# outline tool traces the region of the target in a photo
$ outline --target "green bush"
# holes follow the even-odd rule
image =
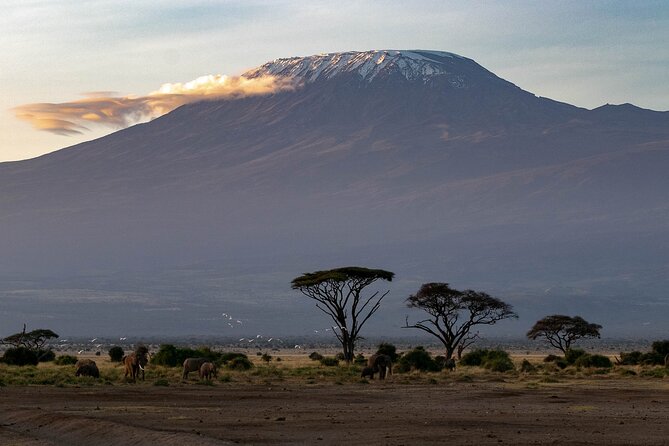
[[[309,356],[310,359],[315,361],[319,361],[323,359],[323,355],[317,352],[312,352]]]
[[[239,353],[227,353],[223,354],[212,351],[209,347],[200,347],[197,349],[177,347],[170,344],[162,344],[157,353],[152,356],[151,363],[157,365],[161,365],[171,367],[180,367],[186,358],[197,358],[202,357],[206,358],[210,361],[218,364],[222,363],[225,364],[232,359],[240,356],[246,358],[246,355]]]
[[[620,357],[619,361],[620,365],[637,365],[641,363],[644,355],[641,351],[634,351],[628,353],[624,352],[620,352]]]
[[[611,368],[613,365],[609,358],[605,356],[597,354],[585,354],[580,356],[579,356],[575,363],[576,367],[580,367],[591,368],[589,367],[598,368]]]
[[[15,348],[10,348],[5,351],[3,358],[3,362],[10,365],[24,366],[29,365],[37,365],[39,361],[38,360],[38,356],[36,351],[23,347],[17,347]]]
[[[156,386],[165,386],[165,387],[169,386],[169,382],[167,379],[161,378],[154,381],[153,385]]]
[[[521,365],[521,372],[526,373],[532,373],[536,372],[536,367],[526,359],[524,359]]]
[[[358,354],[355,358],[354,360],[354,364],[359,365],[366,365],[368,361],[367,360],[362,354]]]
[[[346,358],[345,357],[344,353],[337,353],[335,356],[335,358],[341,361],[345,361]]]
[[[55,360],[56,356],[54,352],[52,350],[48,349],[49,350],[39,350],[37,351],[38,361],[41,362],[50,362]]]
[[[585,351],[581,349],[568,349],[566,353],[564,358],[567,362],[567,363],[571,365],[575,364],[578,359],[579,358],[584,355],[586,355]]]
[[[263,353],[261,356],[261,360],[267,363],[268,363],[272,360],[272,356],[266,353]]]
[[[476,349],[462,356],[460,364],[467,366],[480,366],[493,371],[504,372],[515,368],[507,352],[500,350]]]
[[[339,364],[339,359],[336,357],[323,357],[320,361],[320,363],[324,366],[332,367],[340,365]]]
[[[482,366],[483,363],[488,353],[488,350],[482,349],[476,349],[463,355],[459,363],[464,366]]]
[[[506,357],[507,358],[499,357],[495,357],[489,360],[484,363],[484,367],[494,372],[498,372],[503,373],[515,369],[514,365],[510,358]]]
[[[114,346],[109,349],[108,353],[110,357],[111,362],[121,362],[124,355],[124,349],[119,346]]]
[[[664,359],[664,358],[668,353],[669,355],[669,340],[665,340],[661,341],[656,341],[652,343],[652,351],[660,356]]]
[[[554,361],[554,362],[557,367],[561,369],[565,369],[569,364],[565,359],[561,358],[558,359]]]
[[[245,354],[241,356],[236,356],[226,363],[226,365],[230,370],[245,371],[250,369],[254,366]]]
[[[427,371],[431,372],[440,371],[441,369],[435,360],[431,356],[421,345],[400,357],[396,370],[399,372],[407,372],[412,370]]]
[[[545,357],[543,361],[546,362],[554,362],[562,358],[559,356],[551,354],[549,354],[549,355]]]
[[[56,358],[54,362],[57,365],[75,365],[78,360],[78,358],[74,356],[70,355],[61,355]]]

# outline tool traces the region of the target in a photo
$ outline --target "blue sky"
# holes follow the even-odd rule
[[[669,2],[661,1],[349,1],[266,1],[86,0],[4,0],[0,26],[0,161],[25,159],[103,135],[115,129],[91,127],[91,131],[68,137],[34,129],[29,123],[17,119],[12,109],[21,105],[42,102],[54,103],[78,100],[87,92],[114,92],[119,95],[144,95],[169,82],[186,82],[208,74],[235,75],[274,58],[338,51],[378,49],[430,49],[454,52],[473,59],[496,74],[533,93],[590,109],[606,103],[630,102],[646,108],[669,111]]]

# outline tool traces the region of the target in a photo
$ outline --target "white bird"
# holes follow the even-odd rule
[[[227,324],[231,327],[235,327],[230,323],[228,322]]]
[[[228,315],[226,313],[222,313],[222,316],[227,317]]]
[[[296,345],[295,344],[294,349],[301,349],[301,346],[300,345]]]
[[[319,333],[319,330],[314,330],[315,333]]]
[[[256,339],[261,338],[262,338],[262,335],[258,334],[256,337]]]
[[[249,343],[254,342],[254,339],[249,339],[248,341]]]
[[[90,340],[91,343],[96,341],[97,339],[98,338],[94,338]]]
[[[61,339],[59,342],[63,343],[61,342],[67,342],[67,339]]]
[[[127,339],[127,337],[121,337],[118,339],[122,341]]]
[[[245,340],[247,338],[240,338],[239,341],[240,342]]]
[[[269,338],[267,341],[267,342],[271,342],[273,338]]]
[[[85,350],[80,350],[79,349],[78,354],[82,354],[84,351]]]
[[[235,321],[239,324],[242,324],[242,321],[241,320],[237,320]]]

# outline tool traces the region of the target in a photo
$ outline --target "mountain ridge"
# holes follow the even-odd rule
[[[490,73],[471,59],[432,55],[453,63],[424,81],[419,63],[407,78],[390,59],[376,71],[357,71],[372,59],[354,60],[347,71],[333,73],[315,62],[275,66],[297,68],[301,76],[316,77],[293,90],[267,95],[187,104],[155,120],[34,159],[0,164],[0,277],[36,278],[28,301],[18,299],[28,291],[19,285],[0,287],[0,297],[8,310],[0,315],[3,325],[46,305],[74,327],[92,327],[92,322],[75,320],[49,301],[54,294],[53,275],[65,277],[57,286],[96,296],[130,294],[138,312],[133,321],[148,323],[141,316],[151,314],[153,325],[196,327],[203,307],[216,307],[217,298],[251,317],[265,307],[289,319],[291,274],[351,263],[393,270],[398,278],[384,321],[403,320],[401,296],[410,294],[420,281],[446,281],[492,292],[528,306],[526,317],[563,308],[560,300],[583,303],[567,311],[599,311],[607,320],[625,325],[622,314],[638,314],[630,324],[652,317],[667,300],[656,296],[669,285],[662,272],[669,259],[661,248],[669,244],[669,178],[669,114],[622,106],[588,110],[533,95]],[[109,309],[109,330],[123,321],[123,304]],[[164,288],[146,275],[144,285],[136,271],[153,271],[165,284]],[[95,284],[81,278],[106,271]],[[638,293],[640,302],[626,303],[626,293]],[[542,291],[550,287],[567,291],[547,296]],[[199,270],[184,278],[178,271],[194,269]],[[201,330],[219,330],[209,321]],[[453,75],[467,82],[453,84]],[[305,317],[295,327],[311,323]],[[95,306],[86,314],[95,319]]]

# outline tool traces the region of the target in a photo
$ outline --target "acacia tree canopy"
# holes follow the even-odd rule
[[[540,337],[545,338],[552,346],[561,350],[565,354],[570,349],[571,345],[575,340],[589,337],[594,338],[599,338],[602,326],[594,323],[590,323],[579,316],[572,317],[564,315],[551,315],[543,318],[536,322],[532,328],[528,331],[527,336],[530,339],[535,340]]]
[[[457,348],[469,346],[479,334],[470,332],[476,325],[492,325],[500,320],[518,317],[513,311],[512,306],[486,293],[472,290],[460,291],[450,287],[448,283],[427,283],[422,285],[418,292],[407,299],[407,306],[411,308],[417,308],[425,311],[429,317],[410,325],[408,321],[408,317],[404,328],[416,328],[431,334],[439,339],[446,349],[446,356],[449,360]]]
[[[317,302],[316,306],[331,318],[334,323],[333,330],[337,338],[341,342],[345,359],[348,363],[353,359],[355,344],[360,337],[359,333],[363,325],[379,308],[381,300],[387,295],[389,290],[381,294],[377,291],[366,297],[361,296],[362,291],[368,286],[379,280],[392,281],[394,273],[379,269],[371,269],[360,267],[344,267],[335,269],[306,273],[292,280],[291,287]]]
[[[14,347],[24,347],[33,350],[41,350],[44,345],[48,340],[59,337],[59,335],[49,329],[37,329],[30,332],[25,332],[25,324],[23,331],[9,336],[3,339],[2,338],[2,343],[8,344]]]

